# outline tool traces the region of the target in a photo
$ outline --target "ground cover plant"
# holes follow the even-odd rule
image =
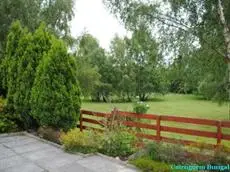
[[[220,149],[214,149],[214,152],[210,155],[201,154],[201,152],[194,152],[178,144],[167,144],[163,143],[149,142],[144,148],[130,157],[130,163],[135,165],[144,171],[152,171],[154,172],[159,170],[160,171],[176,171],[171,167],[174,165],[190,166],[195,169],[195,167],[192,167],[193,165],[204,166],[210,165],[215,166],[229,164],[230,160],[229,154]],[[185,170],[178,170],[181,171],[187,171]],[[162,169],[159,168],[162,166]],[[197,170],[192,170],[195,171]]]
[[[71,152],[92,153],[96,152],[100,149],[101,145],[100,144],[102,139],[102,135],[96,132],[92,131],[86,130],[83,132],[79,131],[81,130],[77,128],[76,129],[72,129],[68,132],[66,133],[62,133],[60,137],[60,141],[64,146],[65,150]]]
[[[144,172],[170,172],[171,170],[171,166],[168,164],[163,162],[153,161],[151,158],[147,157],[143,157],[133,160],[131,160],[130,163],[134,165],[140,169]]]

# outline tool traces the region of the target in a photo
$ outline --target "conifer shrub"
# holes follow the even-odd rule
[[[51,48],[48,53],[44,55],[37,69],[34,84],[32,89],[31,98],[31,112],[32,116],[36,119],[41,126],[49,126],[62,129],[67,130],[76,126],[78,118],[79,118],[81,101],[80,100],[80,92],[76,76],[76,71],[77,71],[75,59],[67,53],[67,48],[63,42],[52,37],[52,44]]]
[[[22,50],[26,47],[23,43],[19,49],[19,46],[21,39],[27,32],[21,25],[19,21],[17,21],[13,23],[12,24],[10,28],[9,33],[7,37],[7,41],[5,53],[4,57],[1,63],[1,71],[2,82],[3,88],[7,89],[7,95],[6,108],[12,113],[14,113],[14,93],[15,95],[17,85],[16,82],[18,76],[17,69],[17,65],[19,60],[21,56]]]
[[[48,52],[51,46],[51,36],[47,30],[46,32],[46,28],[44,24],[40,24],[42,25],[34,32],[36,33],[29,33],[22,37],[19,43],[18,49],[22,51],[20,59],[18,60],[17,69],[18,76],[16,80],[16,84],[17,86],[15,89],[14,99],[13,100],[14,106],[16,113],[22,114],[29,115],[30,111],[30,102],[31,92],[35,78],[36,69],[40,61],[44,54]]]
[[[28,29],[22,26],[19,21],[15,21],[17,22],[12,23],[7,39],[6,52],[1,64],[0,69],[2,80],[1,84],[4,89],[7,90],[7,98],[5,110],[9,113],[15,116],[15,115],[19,117],[17,120],[19,126],[25,129],[33,128],[37,127],[36,121],[31,117],[30,112],[31,108],[30,106],[31,92],[35,78],[36,69],[44,53],[48,52],[51,46],[51,35],[48,31],[45,24],[43,22],[40,26],[34,33],[28,31]]]
[[[21,121],[23,121],[23,128],[27,129],[30,128],[36,128],[37,124],[35,120],[31,117],[30,113],[31,107],[30,103],[32,87],[33,87],[37,67],[44,54],[48,52],[51,46],[51,34],[47,30],[45,24],[42,23],[38,29],[33,33],[28,33],[21,37],[18,47],[18,52],[20,52],[20,57],[17,63],[17,78],[15,82],[16,87],[14,89],[13,101],[12,102],[14,107],[15,113],[20,114]]]

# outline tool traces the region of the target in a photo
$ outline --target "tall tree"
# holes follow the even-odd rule
[[[120,97],[121,97],[123,101],[128,100],[126,101],[131,101],[133,96],[135,96],[135,86],[136,88],[135,81],[134,64],[131,58],[128,53],[128,38],[120,38],[116,34],[114,38],[111,42],[110,49],[110,57],[113,64],[113,84],[113,89],[116,94]]]
[[[226,0],[209,0],[205,1],[195,0],[185,0],[181,1],[175,0],[153,1],[144,1],[140,0],[134,1],[123,0],[119,1],[115,0],[103,0],[108,8],[125,23],[126,27],[132,30],[137,26],[137,24],[144,21],[151,29],[155,30],[159,34],[155,34],[161,43],[161,48],[165,55],[168,53],[170,49],[176,53],[184,56],[189,55],[198,49],[208,49],[210,57],[208,60],[213,61],[219,57],[222,61],[222,68],[228,69],[228,74],[222,70],[219,71],[219,77],[212,77],[218,84],[216,86],[216,92],[211,96],[220,95],[218,91],[227,94],[226,89],[223,88],[228,88],[229,96],[229,103],[230,101],[230,87],[228,86],[230,81],[230,33],[229,29],[230,15],[230,1]],[[213,66],[208,67],[219,69],[218,67],[220,63],[219,62]],[[222,82],[218,81],[221,76]],[[217,89],[219,86],[223,89]],[[230,113],[230,107],[229,109],[229,115]],[[225,63],[223,59],[227,62]]]
[[[77,61],[77,67],[78,69],[77,74],[77,78],[79,82],[79,85],[81,89],[82,95],[86,98],[87,98],[93,94],[96,90],[98,85],[100,82],[100,77],[101,77],[98,71],[98,68],[96,67],[94,67],[89,63],[80,57],[75,57]]]
[[[95,82],[96,84],[96,88],[91,96],[93,100],[98,101],[102,100],[106,102],[112,90],[111,80],[113,76],[112,72],[108,72],[112,69],[112,64],[107,57],[105,51],[100,46],[97,40],[91,35],[87,33],[85,33],[80,37],[79,42],[79,47],[76,54],[80,58],[92,66],[92,68],[97,68],[98,72],[100,75],[100,82]]]
[[[54,32],[61,36],[68,35],[70,33],[69,24],[74,14],[73,11],[74,4],[74,0],[15,0],[2,0],[0,3],[0,17],[1,15],[0,22],[1,27],[0,30],[0,54],[2,54],[4,49],[5,44],[6,36],[10,27],[11,23],[19,19],[23,26],[26,26],[29,30],[33,31],[39,26],[42,21],[46,23]]]
[[[128,42],[128,54],[132,59],[134,67],[135,76],[136,90],[136,95],[139,96],[140,100],[143,101],[147,100],[152,93],[157,92],[163,92],[162,88],[160,84],[161,82],[159,72],[158,73],[159,67],[159,62],[161,61],[161,57],[158,51],[158,46],[145,24],[141,23],[138,27],[138,28],[134,30],[132,37]]]

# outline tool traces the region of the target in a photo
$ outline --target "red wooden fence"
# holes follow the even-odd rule
[[[78,125],[81,131],[88,128],[103,131],[103,126],[109,125],[109,118],[114,117],[124,117],[149,120],[149,122],[141,122],[127,120],[123,120],[122,123],[124,126],[131,127],[136,127],[142,129],[156,130],[156,134],[136,133],[136,136],[147,139],[166,142],[173,143],[181,143],[187,145],[192,145],[194,146],[199,145],[199,142],[181,139],[170,138],[161,135],[162,130],[164,132],[181,134],[195,136],[210,138],[216,139],[216,144],[206,144],[206,146],[214,147],[221,144],[222,140],[230,141],[230,134],[224,134],[222,131],[223,128],[230,128],[230,121],[226,121],[214,120],[195,118],[183,117],[169,116],[149,114],[138,114],[130,112],[119,111],[115,109],[111,113],[93,112],[94,111],[81,110],[80,121],[80,125]],[[210,131],[203,131],[199,130],[176,127],[167,126],[162,124],[163,121],[170,121],[175,123],[193,124],[205,126],[211,126],[216,127],[216,132]],[[85,117],[85,115],[89,115],[97,117],[102,117],[104,120],[98,120],[90,118]],[[101,128],[97,128],[90,126],[83,125],[87,123],[95,124],[101,126]],[[155,124],[151,124],[151,121],[155,121]]]

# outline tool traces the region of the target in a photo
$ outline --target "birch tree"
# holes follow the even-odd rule
[[[155,1],[151,0],[147,1],[139,0],[132,1],[128,0],[104,0],[104,3],[111,13],[112,13],[125,24],[126,28],[132,31],[139,23],[144,21],[152,31],[153,35],[157,38],[163,55],[169,57],[171,53],[175,56],[181,55],[186,58],[192,55],[195,51],[205,52],[209,58],[198,58],[198,60],[206,60],[204,68],[216,68],[218,75],[211,73],[207,73],[207,75],[211,75],[212,80],[216,81],[215,92],[210,96],[225,100],[226,95],[229,95],[228,101],[230,102],[230,90],[229,86],[230,78],[230,34],[229,30],[230,14],[230,0],[161,0]],[[218,63],[210,63],[210,61],[218,61]],[[222,68],[223,69],[219,70],[219,65],[221,64]],[[219,59],[221,59],[222,63],[219,63]],[[197,55],[201,57],[200,54],[194,53]],[[230,109],[229,111],[229,119],[230,117]]]

